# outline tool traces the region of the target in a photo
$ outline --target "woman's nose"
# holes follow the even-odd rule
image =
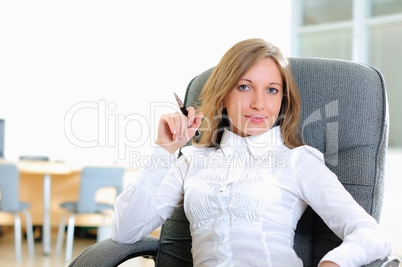
[[[251,108],[258,110],[260,110],[264,109],[264,104],[262,96],[258,94],[255,94],[253,97],[253,98],[251,102]]]

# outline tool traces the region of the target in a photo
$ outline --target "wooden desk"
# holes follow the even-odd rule
[[[35,174],[43,176],[43,251],[44,255],[49,255],[51,250],[50,238],[51,234],[50,207],[51,187],[51,175],[70,175],[75,172],[79,172],[81,168],[64,163],[58,162],[34,162],[22,161],[17,163],[17,165],[21,174]]]

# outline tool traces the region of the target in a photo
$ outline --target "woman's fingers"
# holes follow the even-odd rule
[[[177,133],[175,139],[182,139],[185,134],[185,132],[187,128],[187,121],[188,121],[187,117],[182,114],[178,113],[175,113],[175,122]]]
[[[203,116],[203,112],[199,112],[196,116],[194,107],[190,107],[188,110],[188,115],[187,117],[181,113],[178,112],[164,115],[164,119],[167,123],[169,127],[173,139],[180,139],[187,135],[188,129],[192,133],[196,131],[199,127],[202,121]],[[191,134],[190,138],[194,135]]]
[[[193,107],[189,107],[187,110],[188,112],[188,116],[187,114],[188,120],[188,127],[191,127],[196,117],[195,109]]]
[[[176,113],[164,115],[165,116],[165,120],[167,123],[169,127],[171,135],[173,140],[179,139],[183,137],[187,128],[188,121],[187,117],[180,113],[176,112]]]
[[[190,133],[190,138],[194,136],[196,131],[197,131],[201,124],[203,116],[203,114],[204,113],[200,112],[195,116],[193,116],[191,125],[188,129]]]
[[[179,112],[171,113],[162,115],[160,121],[166,127],[165,134],[170,135],[173,140],[183,138],[185,135],[187,138],[190,130],[190,139],[197,128],[200,126],[203,116],[201,112],[196,115],[193,107],[188,108],[188,117]]]
[[[199,128],[202,122],[203,116],[203,112],[199,112],[196,117],[195,122],[195,127],[197,127],[197,130]]]
[[[169,114],[165,116],[167,124],[168,124],[171,134],[173,135],[177,134],[177,128],[175,124],[174,117],[171,116],[171,114]]]
[[[183,146],[194,136],[196,131],[200,126],[203,117],[203,113],[198,113],[195,117],[195,112],[194,108],[189,108],[188,112],[189,117],[186,116],[179,112],[167,114],[161,116],[159,126],[157,139],[156,139],[155,143],[161,146],[167,150],[172,153]]]

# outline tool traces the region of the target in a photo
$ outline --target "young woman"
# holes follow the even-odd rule
[[[300,110],[300,100],[290,67],[278,48],[260,39],[250,39],[238,43],[227,52],[215,68],[201,93],[201,104],[198,114],[192,106],[188,110],[188,117],[178,113],[164,115],[160,118],[156,146],[152,154],[154,165],[140,170],[138,182],[132,184],[117,198],[112,231],[113,240],[124,243],[133,243],[147,236],[173,214],[178,205],[184,205],[192,236],[192,253],[195,266],[304,266],[293,249],[294,231],[301,216],[309,204],[325,222],[344,242],[325,256],[319,266],[361,266],[392,254],[389,237],[368,213],[364,211],[344,188],[335,175],[325,166],[323,156],[318,150],[302,144],[297,130]],[[172,155],[193,137],[198,128],[202,133],[193,146],[182,148],[183,156],[178,159]]]

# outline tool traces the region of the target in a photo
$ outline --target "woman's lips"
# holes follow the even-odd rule
[[[264,123],[267,118],[266,116],[260,115],[246,115],[246,117],[250,122],[257,123]]]

